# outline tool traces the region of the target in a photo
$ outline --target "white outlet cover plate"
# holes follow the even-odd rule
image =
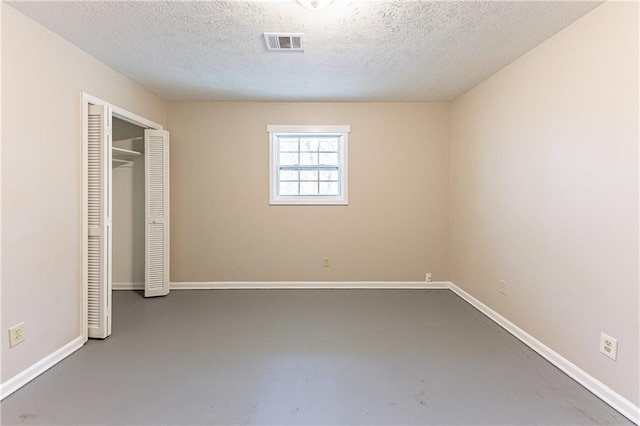
[[[609,336],[604,333],[601,333],[600,344],[600,351],[601,353],[615,361],[617,358],[618,345],[618,341]]]
[[[13,347],[25,341],[26,336],[25,335],[24,322],[23,322],[9,329],[9,347]]]

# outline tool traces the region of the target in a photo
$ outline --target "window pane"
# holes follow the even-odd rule
[[[339,187],[337,182],[320,182],[320,190],[319,195],[339,195]]]
[[[321,153],[319,157],[319,164],[326,165],[338,165],[338,154],[336,153]]]
[[[337,152],[338,150],[338,141],[335,139],[327,139],[325,140],[320,140],[319,143],[319,149],[321,152],[324,151],[328,151]]]
[[[306,153],[300,153],[300,165],[317,165],[318,163],[318,154],[316,153],[310,153],[304,152]]]
[[[280,180],[293,180],[297,181],[299,178],[298,174],[298,170],[285,169],[281,169],[283,170],[280,170]]]
[[[298,154],[296,153],[281,153],[279,157],[280,161],[280,165],[294,165],[298,164]]]
[[[319,173],[318,170],[301,170],[300,173],[300,180],[307,181],[317,181]]]
[[[320,180],[328,180],[337,181],[338,179],[338,173],[337,169],[335,170],[321,170],[320,173]]]
[[[318,186],[317,182],[301,182],[300,185],[300,195],[318,195]]]
[[[280,182],[279,185],[279,195],[298,195],[298,183],[296,182]]]
[[[282,151],[290,151],[297,152],[298,150],[298,139],[283,138],[279,138],[279,150]]]
[[[318,150],[318,140],[316,139],[312,139],[306,138],[300,140],[300,151],[303,152],[317,152]]]
[[[267,126],[269,132],[272,137],[270,147],[272,151],[269,155],[273,161],[269,174],[271,179],[271,193],[270,204],[346,204],[346,190],[345,183],[341,181],[346,176],[347,158],[346,148],[347,136],[341,129],[348,130],[348,126],[292,126],[290,130],[285,126]]]

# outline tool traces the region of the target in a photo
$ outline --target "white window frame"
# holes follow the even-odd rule
[[[269,135],[269,179],[270,205],[348,205],[348,135],[350,131],[350,125],[267,125],[267,131]],[[334,196],[318,195],[278,195],[279,181],[279,167],[277,138],[283,134],[288,135],[337,135],[341,136],[338,150],[339,166],[339,195]]]

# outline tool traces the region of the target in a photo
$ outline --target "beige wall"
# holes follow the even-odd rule
[[[451,104],[424,103],[170,103],[167,116],[171,139],[172,243],[172,281],[369,280],[422,280],[426,271],[436,280],[450,279],[634,403],[638,405],[638,253],[638,3],[606,3]],[[84,91],[160,123],[165,123],[165,104],[158,98],[2,3],[2,261],[1,338],[3,382],[80,335],[80,221],[81,217],[80,92]],[[349,207],[268,206],[268,124],[350,124]],[[614,363],[596,351],[601,330],[620,340],[619,360]],[[27,342],[8,350],[6,328],[25,321]],[[498,294],[498,279],[508,282],[508,296]],[[322,268],[322,256],[331,257],[331,268]]]
[[[1,380],[5,381],[81,335],[80,229],[81,225],[81,90],[157,122],[165,123],[165,104],[160,99],[34,22],[2,2],[2,182],[2,309],[0,330],[2,355]],[[27,340],[14,348],[8,349],[8,327],[25,321]]]
[[[432,272],[434,280],[447,278],[449,105],[433,103],[230,103],[174,102],[168,106],[168,128],[171,133],[171,282],[214,281],[261,281],[424,280],[424,272]],[[349,124],[349,206],[268,206],[268,124]],[[331,258],[330,268],[322,268],[323,255]]]
[[[638,3],[605,3],[454,102],[452,109],[451,184],[451,280],[638,406],[639,365],[638,186]],[[600,332],[605,332],[621,341],[617,363],[598,353]],[[499,280],[507,281],[508,295],[498,293]]]

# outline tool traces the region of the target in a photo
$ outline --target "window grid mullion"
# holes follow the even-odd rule
[[[342,146],[343,136],[332,135],[308,136],[303,136],[291,134],[284,134],[278,137],[278,142],[276,155],[277,181],[285,184],[289,188],[284,189],[285,196],[301,197],[330,196],[339,196],[343,193],[340,187],[342,176]],[[303,195],[303,183],[309,184],[314,183],[317,192],[311,194]],[[302,143],[310,139],[312,145],[315,144],[315,149],[302,151]],[[281,154],[286,154],[288,157],[286,161],[296,160],[297,164],[281,165]],[[329,184],[326,189],[331,192],[337,191],[334,195],[321,194],[322,183]],[[338,164],[333,163],[333,159],[327,164],[322,164],[327,154],[330,159],[334,154]],[[301,164],[303,155],[307,155],[313,164]],[[305,171],[315,172],[315,177],[309,181],[310,176],[302,176]],[[330,148],[334,143],[338,145],[336,150],[325,151],[320,148]],[[281,175],[285,170],[289,170],[287,178],[281,180]],[[327,145],[326,140],[334,141],[331,145]],[[337,189],[332,185],[338,185]],[[334,173],[338,174],[333,178]],[[285,150],[280,150],[281,146]],[[314,153],[316,157],[312,158]],[[322,177],[324,172],[324,180]]]
[[[301,138],[297,138],[297,164],[299,167],[301,160]],[[297,172],[297,195],[301,195],[301,183],[300,174],[300,170],[298,167]]]

